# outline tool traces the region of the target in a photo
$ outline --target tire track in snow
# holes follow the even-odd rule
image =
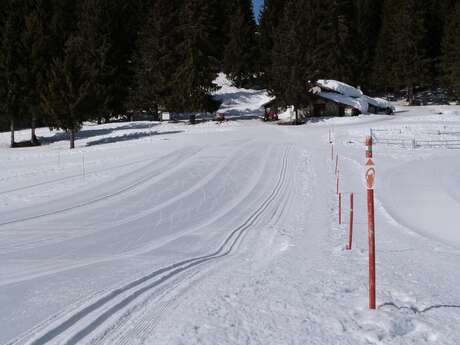
[[[216,251],[208,255],[184,260],[157,270],[122,287],[116,289],[80,310],[65,320],[60,320],[46,329],[34,339],[27,341],[19,339],[7,344],[12,345],[21,344],[36,345],[46,344],[61,336],[65,336],[75,328],[73,335],[58,342],[68,345],[76,344],[106,322],[112,316],[129,305],[140,296],[185,271],[208,262],[222,258],[230,254],[246,231],[257,222],[269,206],[279,195],[286,180],[289,149],[289,146],[284,153],[282,160],[282,167],[276,184],[270,194],[244,222],[230,233]]]

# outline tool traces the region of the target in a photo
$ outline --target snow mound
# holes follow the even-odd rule
[[[263,114],[263,110],[260,109],[273,98],[269,96],[266,90],[259,90],[240,88],[234,86],[231,80],[223,73],[220,73],[214,82],[220,89],[214,92],[214,98],[222,102],[222,104],[218,112],[226,114],[228,116],[259,116]]]
[[[363,96],[363,92],[360,90],[352,86],[342,82],[334,80],[325,80],[321,79],[317,81],[318,86],[325,90],[334,92],[339,93],[343,95],[355,98],[359,98]]]

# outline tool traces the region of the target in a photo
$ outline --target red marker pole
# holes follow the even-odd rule
[[[367,198],[368,218],[368,235],[369,257],[369,309],[376,309],[376,287],[375,242],[375,226],[374,203],[374,193],[375,171],[374,164],[372,160],[373,155],[372,150],[372,137],[366,137],[366,144],[367,148],[366,153],[366,158],[368,158],[366,165]]]
[[[340,178],[339,171],[337,171],[336,184],[336,194],[339,194],[339,182]]]
[[[338,171],[338,152],[336,155],[336,159],[335,172],[337,175]]]
[[[353,231],[353,227],[354,215],[353,216],[354,210],[354,195],[352,192],[350,195],[350,212],[349,231],[349,236],[348,241],[347,250],[351,250],[352,248]]]
[[[342,193],[340,193],[338,194],[339,202],[339,215],[338,220],[340,226],[342,223]]]

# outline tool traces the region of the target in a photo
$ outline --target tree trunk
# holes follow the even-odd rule
[[[75,129],[73,128],[71,129],[69,129],[70,148],[70,149],[74,149],[75,147]]]
[[[160,120],[159,116],[159,113],[158,104],[154,104],[153,109],[153,119],[154,121],[158,121]]]
[[[408,86],[408,102],[410,106],[414,105],[414,89],[413,85],[409,85],[411,86]]]
[[[38,144],[38,140],[36,136],[36,115],[32,115],[31,124],[31,141],[32,145],[36,145]]]
[[[299,122],[298,111],[297,107],[295,107],[295,124],[297,125]]]
[[[97,124],[100,125],[102,124],[102,119],[103,118],[99,117],[97,119]]]
[[[10,122],[11,140],[10,147],[13,148],[16,146],[15,143],[15,122],[13,117],[12,119],[11,117]]]

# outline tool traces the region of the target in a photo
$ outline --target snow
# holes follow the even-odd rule
[[[239,88],[233,86],[231,82],[224,73],[220,73],[214,83],[220,88],[214,94],[215,98],[223,102],[218,112],[223,113],[228,117],[243,116],[247,116],[251,117],[263,115],[263,105],[274,99],[267,94],[266,90],[258,90]]]
[[[211,122],[197,124],[144,122],[85,125],[72,153],[64,134],[41,128],[37,132],[44,142],[43,147],[8,149],[8,133],[0,133],[0,344],[272,344],[431,344],[458,345],[460,313],[460,235],[457,218],[460,208],[460,149],[448,143],[460,137],[460,106],[400,107],[393,117],[382,115],[311,119],[305,126],[280,126],[249,118],[265,96],[254,90],[238,91],[222,79],[225,108],[232,114],[244,113],[243,119],[219,123]],[[367,310],[367,222],[364,180],[364,137],[372,131],[375,138],[374,157],[377,172],[376,189],[377,311]],[[339,162],[345,223],[338,226],[335,163],[331,158],[330,131]],[[355,192],[355,221],[353,251],[346,251],[349,192]],[[17,138],[26,139],[29,131],[18,131]],[[415,139],[420,145],[405,145],[403,141]],[[444,141],[447,145],[428,145]]]
[[[343,104],[350,106],[358,110],[362,113],[367,113],[368,109],[368,104],[367,99],[366,99],[362,97],[356,98],[344,95],[338,93],[332,92],[320,91],[317,95],[323,98],[327,99]]]
[[[359,98],[363,96],[363,92],[360,90],[354,87],[342,82],[334,80],[325,80],[321,79],[317,81],[317,83],[322,89],[335,92],[340,94],[354,98]]]
[[[363,97],[367,102],[369,104],[373,106],[377,107],[381,109],[390,109],[394,111],[396,110],[395,106],[390,102],[384,99],[380,98],[374,98],[367,96],[363,96]]]
[[[361,90],[347,84],[334,80],[318,80],[317,83],[318,86],[313,88],[312,92],[320,97],[352,107],[358,110],[363,114],[367,113],[370,105],[383,109],[390,109],[394,111],[396,108],[390,102],[380,98],[374,98],[364,95]]]

